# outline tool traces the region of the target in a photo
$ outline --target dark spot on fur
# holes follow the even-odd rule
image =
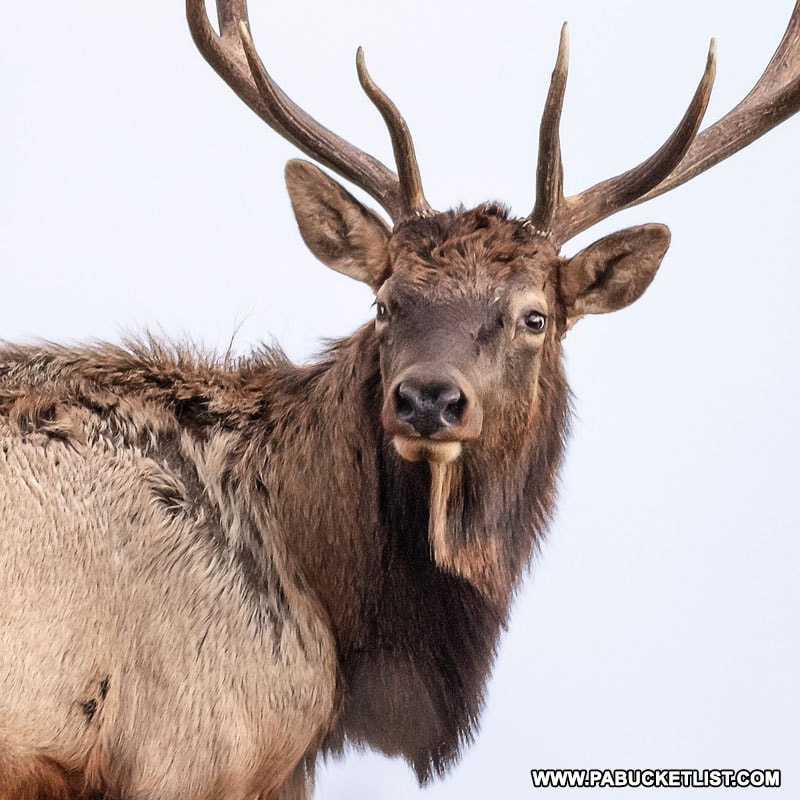
[[[174,403],[174,411],[176,419],[180,424],[190,428],[197,428],[201,427],[209,422],[211,418],[208,408],[208,398],[200,396],[193,396],[184,398],[176,399]]]
[[[81,709],[87,719],[87,723],[91,722],[97,711],[98,707],[98,703],[96,699],[92,698],[92,699],[85,701],[81,703]]]
[[[79,702],[80,709],[86,719],[87,724],[91,723],[96,716],[100,708],[101,704],[106,698],[108,694],[110,682],[110,676],[105,676],[98,684],[97,695],[86,700]]]
[[[282,617],[289,617],[290,611],[289,603],[284,590],[282,584],[278,582],[275,587],[275,598],[277,607]]]

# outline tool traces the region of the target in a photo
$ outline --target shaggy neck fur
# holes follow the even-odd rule
[[[428,464],[402,461],[380,427],[381,392],[377,340],[370,324],[351,337],[332,346],[321,363],[305,368],[277,368],[269,426],[268,458],[261,461],[266,485],[277,475],[303,476],[287,482],[273,509],[284,531],[291,531],[299,569],[330,614],[339,645],[342,686],[342,718],[326,744],[336,750],[349,740],[408,758],[421,780],[443,771],[472,736],[499,635],[506,622],[513,591],[537,541],[546,528],[554,500],[556,475],[567,425],[567,391],[560,364],[560,350],[552,347],[534,409],[520,410],[516,421],[528,429],[496,430],[493,443],[465,446],[462,458],[447,467],[445,524],[435,553],[429,537],[431,474]]]

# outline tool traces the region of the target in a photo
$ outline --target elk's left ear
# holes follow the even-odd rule
[[[664,225],[651,224],[623,230],[610,235],[590,245],[561,266],[559,286],[562,300],[565,304],[569,325],[585,314],[605,313],[623,308],[639,298],[652,281],[670,242],[670,232]]]
[[[388,241],[392,233],[384,221],[313,164],[300,160],[292,160],[286,165],[285,176],[288,190],[301,235],[309,248],[323,263],[357,280],[368,283],[376,292],[388,276]]]

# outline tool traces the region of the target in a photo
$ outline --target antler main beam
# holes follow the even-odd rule
[[[394,105],[369,77],[361,54],[357,63],[359,78],[369,97],[378,107],[388,125],[396,157],[399,177],[382,163],[323,126],[294,103],[269,75],[257,53],[250,32],[246,0],[216,0],[219,34],[214,30],[208,18],[204,0],[186,0],[187,19],[195,44],[214,69],[242,100],[272,128],[312,158],[361,188],[381,204],[395,222],[432,211],[424,198],[412,141],[406,124]]]
[[[765,73],[747,97],[728,114],[701,134],[696,135],[708,104],[715,73],[715,44],[712,39],[704,74],[685,115],[672,135],[656,153],[635,168],[570,197],[563,196],[563,173],[558,130],[567,76],[567,29],[564,25],[556,64],[541,123],[536,204],[528,219],[533,227],[559,245],[600,221],[623,209],[655,197],[687,181],[746,146],[800,109],[800,0],[798,0],[784,36]]]

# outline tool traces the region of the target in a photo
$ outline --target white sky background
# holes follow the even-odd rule
[[[784,789],[741,792],[741,797],[797,797],[799,744],[798,561],[800,446],[797,312],[800,284],[797,248],[799,117],[684,188],[616,217],[567,245],[565,253],[623,225],[657,221],[670,225],[674,241],[653,287],[628,311],[582,321],[567,338],[566,351],[576,413],[555,524],[521,592],[499,655],[478,739],[448,777],[420,793],[404,763],[355,754],[320,771],[316,800],[519,798],[535,796],[527,773],[531,767],[783,768]],[[0,65],[0,261],[3,267],[1,338],[110,339],[147,327],[224,350],[237,327],[237,352],[274,337],[294,359],[308,359],[323,338],[348,334],[371,315],[369,290],[315,263],[296,231],[282,177],[283,164],[298,153],[246,109],[197,54],[185,24],[181,1],[6,3]],[[793,0],[602,0],[498,0],[486,2],[250,2],[254,38],[274,77],[297,102],[337,132],[391,164],[388,135],[355,78],[354,51],[362,43],[372,74],[399,104],[414,134],[427,196],[436,208],[502,198],[521,216],[532,207],[538,122],[563,19],[571,24],[571,70],[562,129],[567,191],[573,193],[639,162],[659,146],[681,117],[703,69],[709,37],[718,37],[719,70],[708,119],[716,119],[743,96],[766,66],[790,15]]]

